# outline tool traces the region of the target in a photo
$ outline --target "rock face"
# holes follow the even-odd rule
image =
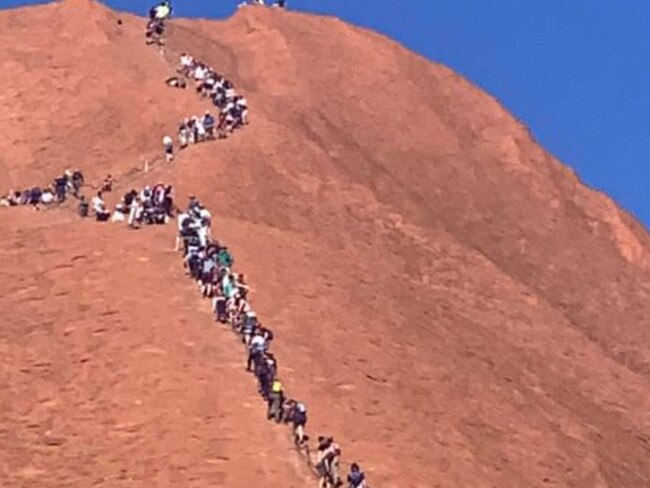
[[[453,72],[419,57],[386,38],[330,18],[248,7],[226,22],[176,20],[171,23],[165,57],[143,44],[143,20],[86,0],[70,1],[0,13],[0,42],[4,71],[0,120],[0,191],[48,181],[66,166],[81,166],[94,181],[112,172],[123,191],[152,179],[173,183],[181,197],[193,192],[214,210],[216,231],[229,244],[254,287],[254,305],[278,335],[276,348],[284,383],[310,406],[310,433],[332,433],[343,446],[345,459],[363,463],[376,487],[650,487],[650,240],[647,231],[606,197],[585,187],[570,171],[536,144],[526,129],[493,99]],[[252,486],[304,486],[309,482],[284,431],[267,424],[233,337],[214,326],[172,253],[173,228],[130,233],[123,229],[78,222],[67,209],[37,213],[20,210],[0,211],[2,398],[0,477],[3,486]],[[178,120],[206,108],[190,91],[167,89],[162,80],[174,72],[168,60],[186,50],[234,80],[250,100],[252,125],[225,141],[194,147],[171,165],[158,164],[161,135],[173,132]],[[155,167],[147,178],[135,172],[146,159]]]

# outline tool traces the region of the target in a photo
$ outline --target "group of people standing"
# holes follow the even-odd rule
[[[234,271],[235,259],[226,245],[212,237],[212,214],[192,195],[186,210],[178,214],[178,233],[176,241],[176,250],[181,251],[187,275],[195,281],[204,298],[211,300],[213,313],[216,321],[230,327],[238,336],[246,351],[246,370],[256,377],[259,394],[266,403],[267,418],[277,423],[283,423],[291,426],[295,443],[299,450],[305,448],[311,464],[316,467],[320,488],[332,488],[344,485],[339,473],[341,449],[332,437],[319,436],[315,463],[312,462],[305,430],[307,422],[307,408],[304,402],[289,397],[280,378],[278,361],[270,349],[276,335],[263,323],[251,306],[250,291],[245,275]],[[347,481],[350,488],[366,488],[365,475],[356,463],[351,466]]]
[[[82,199],[81,190],[85,182],[85,178],[81,170],[77,169],[67,169],[60,175],[53,179],[51,185],[41,186],[36,186],[20,191],[11,190],[5,195],[0,198],[0,207],[11,207],[21,205],[30,205],[37,209],[41,207],[64,202],[71,196]],[[99,187],[103,192],[112,188],[113,180],[109,174]]]
[[[191,144],[225,138],[237,129],[248,124],[248,103],[245,97],[238,94],[232,82],[202,62],[183,52],[177,70],[178,76],[169,77],[165,83],[171,87],[186,88],[188,81],[193,82],[197,93],[202,97],[210,99],[217,112],[216,117],[211,110],[206,110],[202,116],[193,116],[183,119],[179,125],[177,138],[179,150],[183,150]],[[166,162],[170,162],[174,159],[176,151],[174,140],[170,135],[165,135],[162,140]]]
[[[103,191],[98,192],[92,199],[89,205],[82,196],[78,208],[79,216],[85,217],[89,216],[89,207],[91,208],[96,220],[100,222],[126,223],[133,228],[138,228],[144,225],[159,225],[168,223],[174,215],[173,187],[159,182],[152,186],[146,186],[139,191],[132,189],[123,196],[112,212],[108,210],[104,200]]]

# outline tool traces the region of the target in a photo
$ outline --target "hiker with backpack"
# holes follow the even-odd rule
[[[258,325],[257,317],[255,312],[251,310],[252,311],[247,312],[243,320],[241,329],[242,341],[247,347],[249,347],[253,336],[257,329]]]
[[[227,246],[220,247],[217,257],[218,265],[223,268],[227,268],[231,269],[234,263],[234,259],[229,251]]]
[[[149,20],[147,24],[145,34],[146,44],[151,45],[156,44],[160,46],[164,46],[164,36],[165,28],[163,20],[156,18],[154,18]]]
[[[290,411],[290,416],[293,428],[294,440],[298,445],[302,445],[306,442],[307,438],[305,433],[305,429],[307,421],[307,408],[305,404],[298,401],[291,407],[293,407]]]
[[[275,420],[276,424],[282,422],[282,406],[285,400],[283,386],[280,380],[275,379],[271,386],[271,390],[268,396],[267,407],[267,418],[270,420]]]
[[[319,488],[330,488],[338,487],[340,483],[338,472],[341,452],[340,446],[334,441],[333,437],[328,437],[320,436],[318,440],[317,463],[316,467],[319,475]]]
[[[249,352],[247,362],[247,371],[252,372],[257,368],[257,366],[262,359],[267,346],[265,340],[262,335],[257,332],[255,332],[249,343],[248,350]]]
[[[258,387],[258,391],[264,400],[268,401],[271,394],[271,389],[275,380],[275,371],[271,363],[265,355],[260,363],[257,371]]]

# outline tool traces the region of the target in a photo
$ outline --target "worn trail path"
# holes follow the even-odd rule
[[[0,364],[1,408],[7,421],[0,432],[0,443],[5,446],[0,477],[6,487],[80,486],[80,479],[88,486],[139,486],[143,482],[159,486],[253,486],[264,480],[274,486],[303,486],[304,474],[290,451],[291,445],[277,438],[276,427],[267,423],[253,383],[243,370],[242,353],[227,332],[215,326],[195,290],[185,280],[176,254],[165,249],[171,237],[168,228],[152,228],[137,233],[121,227],[74,221],[64,212],[33,213],[26,209],[18,209],[13,225],[23,219],[26,225],[7,233],[7,225],[0,226],[0,260],[30,259],[28,276],[18,267],[3,270],[0,291],[3,326],[0,330],[0,351],[8,360]],[[23,252],[26,240],[33,252]],[[6,225],[6,211],[0,217]]]
[[[391,40],[332,18],[261,8],[242,9],[226,21],[174,19],[167,48],[177,52],[183,48],[229,75],[251,103],[251,126],[223,143],[197,145],[171,165],[159,164],[142,176],[143,158],[161,155],[161,135],[175,130],[180,115],[202,112],[206,104],[188,91],[166,89],[161,83],[171,72],[163,59],[142,42],[143,19],[113,11],[92,0],[63,0],[54,4],[0,12],[0,55],[13,74],[4,80],[0,118],[0,178],[3,189],[28,187],[78,163],[93,182],[108,174],[123,175],[124,191],[160,180],[175,185],[180,204],[194,191],[215,215],[215,231],[235,252],[238,264],[254,286],[255,308],[279,336],[274,348],[291,394],[312,404],[309,432],[333,434],[342,444],[346,460],[362,460],[376,486],[480,488],[636,488],[649,485],[650,429],[650,235],[606,196],[585,187],[571,171],[535,142],[527,128],[495,99],[450,69],[417,56]],[[208,337],[219,334],[191,284],[183,279],[178,257],[164,250],[173,246],[172,229],[128,233],[84,222],[65,212],[0,212],[1,304],[10,325],[2,325],[2,401],[11,416],[0,416],[0,466],[14,487],[33,486],[92,486],[94,471],[111,481],[141,453],[149,467],[122,484],[149,487],[175,463],[196,469],[179,472],[179,486],[227,477],[226,486],[250,485],[236,475],[265,442],[274,447],[256,469],[269,486],[311,485],[283,430],[267,424],[249,375],[213,364]],[[113,437],[110,423],[138,410],[122,407],[112,372],[130,368],[132,351],[115,339],[109,355],[93,341],[125,333],[117,326],[87,338],[78,334],[113,319],[104,303],[128,303],[137,310],[123,313],[133,343],[144,343],[157,327],[147,317],[153,313],[170,335],[162,345],[175,369],[159,370],[174,381],[170,400],[147,387],[151,411],[165,419],[135,441]],[[64,373],[44,374],[37,384],[53,401],[34,404],[36,368],[19,375],[27,348],[47,357],[49,345],[67,341],[51,364],[70,373],[100,360],[111,365],[93,373],[71,402]],[[218,411],[235,415],[203,426],[186,421],[195,399],[209,388],[196,382],[205,365],[223,384],[228,404]],[[228,392],[246,388],[257,413],[239,437],[229,428],[245,418]],[[225,437],[231,458],[204,468],[206,443],[200,439]],[[81,288],[83,271],[94,277],[81,311],[55,295]],[[92,405],[105,389],[110,398],[96,414],[104,426],[87,417],[68,424],[79,413],[74,402]],[[189,353],[177,341],[189,333],[206,346]],[[83,312],[75,334],[64,335],[56,320],[73,321]],[[170,273],[149,271],[144,257],[168,262]],[[92,359],[69,366],[64,353],[69,350]],[[72,259],[99,250],[105,260]],[[68,441],[47,440],[32,424]],[[227,343],[242,355],[232,336],[224,333]],[[92,456],[76,460],[81,444]],[[147,305],[133,302],[138,293],[147,295]],[[176,450],[181,441],[187,463]],[[156,435],[165,429],[179,436]],[[189,301],[175,302],[185,292]]]
[[[0,218],[15,224],[2,226],[0,260],[29,259],[30,275],[24,276],[20,267],[1,272],[0,307],[3,311],[3,326],[0,330],[0,351],[11,360],[0,367],[1,406],[11,423],[0,432],[0,444],[13,447],[0,473],[4,486],[78,486],[80,477],[93,485],[132,486],[134,482],[151,482],[158,486],[252,486],[263,480],[273,486],[303,486],[306,479],[285,427],[268,423],[254,383],[244,371],[243,351],[226,329],[215,325],[207,302],[201,300],[183,274],[177,254],[171,250],[175,225],[130,230],[126,226],[77,220],[70,202],[63,207],[34,212],[28,208],[13,209],[14,215],[3,212]],[[108,199],[116,199],[120,192],[165,171],[163,156],[143,156],[147,164],[116,175],[115,191]],[[61,456],[76,461],[68,467],[60,464]],[[167,52],[166,63],[173,73],[172,60]],[[26,239],[32,252],[23,254]],[[77,442],[90,436],[92,445]],[[287,477],[302,481],[287,485]]]

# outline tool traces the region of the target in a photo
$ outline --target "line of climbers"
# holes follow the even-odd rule
[[[249,5],[265,5],[265,0],[245,0],[239,4],[238,7],[243,7]],[[276,7],[282,8],[286,8],[288,3],[287,0],[273,0],[271,6]]]
[[[22,191],[9,191],[7,195],[0,198],[0,207],[11,207],[21,205],[29,205],[36,209],[64,203],[72,196],[78,200],[77,213],[84,218],[89,216],[90,210],[97,221],[102,222],[126,222],[132,227],[136,228],[142,225],[159,224],[166,224],[174,214],[173,187],[161,183],[151,186],[145,186],[140,192],[132,190],[125,194],[112,212],[108,210],[103,195],[113,191],[114,181],[111,175],[107,176],[100,184],[91,188],[98,191],[89,203],[82,192],[85,182],[85,177],[80,169],[75,170],[67,170],[60,176],[55,178],[50,186],[44,187],[35,187]]]
[[[204,298],[211,299],[213,313],[216,321],[230,327],[239,337],[247,353],[246,370],[254,374],[257,380],[258,392],[266,403],[268,420],[291,425],[294,442],[299,450],[305,449],[311,467],[315,465],[319,479],[319,487],[324,488],[343,486],[339,473],[341,449],[332,437],[322,436],[318,438],[316,462],[312,461],[305,429],[307,422],[307,409],[305,403],[288,397],[279,376],[278,361],[270,349],[275,334],[262,323],[250,303],[250,289],[244,274],[234,272],[234,259],[227,246],[212,237],[211,227],[212,217],[210,212],[192,195],[186,211],[177,214],[178,234],[175,248],[182,251],[183,263],[187,273],[196,283]],[[365,475],[354,462],[347,479],[349,488],[366,488]]]
[[[150,45],[155,44],[159,46],[164,46],[165,42],[165,21],[169,19],[174,11],[170,0],[163,0],[158,4],[149,8],[149,20],[147,24],[145,34],[146,44]],[[238,6],[238,8],[250,5],[266,5],[265,0],[243,0]],[[273,0],[270,6],[274,7],[286,9],[288,4],[287,0]]]
[[[268,420],[291,425],[295,444],[299,451],[306,453],[309,466],[316,466],[320,488],[340,487],[343,483],[339,474],[341,449],[332,437],[319,436],[315,464],[312,459],[305,429],[307,422],[307,409],[305,403],[288,397],[278,374],[278,361],[270,349],[275,334],[261,322],[249,303],[250,288],[243,274],[234,272],[234,259],[227,246],[211,238],[212,215],[195,197],[191,197],[186,211],[177,213],[178,231],[175,249],[183,251],[183,262],[189,276],[195,280],[204,298],[212,300],[212,309],[216,321],[229,326],[238,335],[247,352],[246,370],[254,374],[258,384],[258,391],[266,403]],[[98,222],[127,222],[130,227],[168,223],[177,209],[174,204],[172,187],[161,183],[144,187],[141,191],[131,190],[124,195],[112,213],[107,210],[102,193],[113,191],[113,180],[110,175],[97,187],[101,189],[88,205],[82,193],[84,178],[81,170],[67,171],[60,177],[56,178],[51,190],[34,189],[19,193],[21,203],[37,206],[44,201],[38,196],[50,192],[53,199],[46,202],[62,204],[70,194],[79,200],[78,212],[81,217],[88,217],[90,209]],[[366,488],[365,475],[354,462],[347,479],[349,488]]]
[[[178,76],[169,77],[165,83],[171,87],[186,88],[188,79],[194,81],[197,94],[204,98],[209,98],[214,106],[219,110],[218,121],[212,114],[210,110],[206,110],[202,117],[194,116],[188,117],[181,121],[178,130],[178,137],[179,149],[183,150],[190,144],[213,140],[216,138],[223,139],[236,130],[248,124],[248,103],[245,97],[238,94],[232,82],[212,69],[205,63],[196,60],[190,55],[182,52],[177,70]],[[166,134],[163,138],[163,144],[166,161],[170,163],[174,158],[174,139]]]
[[[247,353],[246,370],[254,374],[257,380],[258,392],[267,404],[267,419],[291,426],[294,441],[298,450],[306,453],[309,467],[315,466],[321,488],[334,488],[344,485],[339,473],[342,448],[331,437],[319,436],[315,464],[312,459],[308,436],[305,431],[307,420],[307,408],[305,404],[288,396],[278,374],[278,361],[270,349],[275,334],[261,322],[250,303],[250,289],[244,274],[234,272],[234,258],[227,247],[211,237],[212,214],[195,197],[191,197],[186,211],[178,211],[174,204],[172,187],[161,183],[144,187],[141,191],[131,190],[124,195],[112,213],[107,210],[102,193],[113,191],[113,178],[109,175],[99,186],[100,190],[89,205],[81,191],[85,183],[81,170],[67,171],[60,177],[56,178],[51,189],[42,190],[37,188],[18,193],[18,202],[12,203],[17,195],[1,198],[2,206],[53,204],[63,204],[70,194],[79,199],[78,212],[81,217],[88,217],[91,209],[97,222],[126,222],[135,229],[142,225],[167,224],[177,211],[178,230],[175,249],[182,252],[184,266],[188,275],[195,280],[204,298],[211,299],[215,321],[230,327],[239,337]],[[354,462],[347,477],[348,488],[368,488],[363,471]],[[42,195],[49,192],[53,199],[42,200]]]
[[[52,195],[51,203],[64,203],[69,195],[78,198],[78,214],[85,218],[92,214],[97,222],[125,222],[134,229],[144,225],[166,224],[177,214],[178,228],[175,249],[182,252],[184,266],[189,276],[196,281],[203,297],[212,301],[212,310],[216,321],[230,327],[239,337],[247,353],[246,370],[256,377],[259,393],[266,403],[268,419],[291,426],[294,441],[298,450],[305,453],[310,467],[315,466],[320,488],[333,488],[343,485],[339,472],[340,468],[341,448],[332,437],[318,436],[315,463],[312,459],[308,436],[305,431],[307,420],[307,408],[305,403],[288,397],[278,374],[278,362],[270,347],[275,336],[271,329],[265,326],[251,307],[249,286],[244,274],[234,272],[234,259],[228,247],[213,239],[211,230],[212,214],[192,195],[186,211],[180,211],[174,204],[172,186],[159,183],[144,187],[141,191],[131,190],[125,194],[111,213],[107,208],[102,194],[113,191],[113,180],[110,175],[96,188],[101,188],[89,205],[82,193],[85,180],[82,172],[66,170],[62,176],[55,179],[51,189],[44,190],[36,189],[21,192],[20,196],[29,195],[22,203],[38,206],[42,201],[38,196],[50,191]],[[348,488],[366,488],[365,475],[354,462],[347,477]]]
[[[306,454],[309,466],[316,468],[320,488],[340,487],[344,484],[339,474],[341,449],[332,437],[319,436],[315,464],[312,459],[308,436],[305,431],[307,420],[307,409],[305,404],[288,396],[278,375],[278,361],[269,349],[275,334],[258,319],[249,302],[250,289],[243,274],[234,272],[234,259],[228,248],[217,240],[213,240],[211,231],[212,215],[195,197],[191,197],[187,209],[177,214],[178,230],[176,249],[182,251],[183,263],[188,275],[195,280],[204,297],[212,300],[212,308],[216,321],[229,326],[239,337],[247,352],[246,369],[254,374],[257,380],[259,393],[266,403],[268,420],[291,425],[294,441],[299,452]],[[107,210],[102,194],[113,190],[113,180],[109,175],[102,183],[90,206],[97,221],[127,222],[134,227],[150,224],[166,224],[174,215],[173,188],[161,183],[138,191],[132,190],[123,196],[112,214]],[[232,91],[232,85],[202,63],[197,63],[190,56],[182,55],[179,75],[196,80],[198,93],[211,98],[222,111],[227,107],[240,103],[236,127],[246,123],[247,107]],[[46,190],[35,188],[21,192],[12,192],[0,200],[0,205],[11,206],[22,204],[38,205],[45,200],[62,204],[70,193],[79,199],[79,213],[83,218],[89,215],[89,206],[81,192],[84,182],[83,174],[78,170],[73,172],[67,171]],[[164,1],[150,11],[150,21],[159,26],[161,39],[164,32],[164,22],[172,13],[171,3]],[[354,462],[347,477],[348,488],[368,488],[363,471]],[[179,133],[179,144],[201,141],[201,130],[193,126],[188,133],[188,122],[184,122]],[[166,135],[163,141],[168,162],[173,158],[173,140]],[[207,114],[201,119],[193,118],[195,125],[198,119],[205,131]],[[205,75],[197,77],[197,70],[204,70]],[[50,193],[52,197],[42,198],[44,193]],[[276,2],[281,7],[286,2]],[[265,4],[257,0],[254,4]]]
[[[134,229],[144,225],[159,225],[168,223],[174,215],[173,187],[159,182],[151,186],[146,186],[139,191],[132,189],[123,196],[112,212],[107,209],[103,196],[103,192],[99,192],[92,198],[90,206],[97,221],[119,223],[125,222]],[[89,213],[89,207],[84,197],[81,197],[77,213],[82,217],[87,217]]]
[[[77,198],[81,197],[81,189],[85,182],[85,178],[82,172],[78,169],[67,169],[59,176],[55,178],[50,185],[40,186],[36,186],[20,191],[11,190],[5,195],[0,198],[0,207],[11,207],[21,205],[30,205],[37,209],[42,206],[48,206],[57,203],[63,203],[71,195]],[[111,191],[113,186],[113,179],[109,174],[97,188],[101,191]]]

